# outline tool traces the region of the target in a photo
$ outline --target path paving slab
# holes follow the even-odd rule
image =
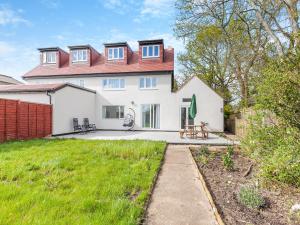
[[[212,206],[210,204],[203,187],[199,179],[198,169],[193,162],[192,156],[189,151],[188,146],[184,145],[169,145],[166,152],[164,164],[163,165],[153,192],[148,209],[146,213],[145,225],[216,225],[218,224],[215,217]]]

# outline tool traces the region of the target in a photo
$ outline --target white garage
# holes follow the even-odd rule
[[[9,99],[14,99],[23,101],[36,103],[51,104],[53,105],[52,120],[52,133],[53,135],[69,133],[73,132],[73,118],[78,118],[81,125],[83,118],[88,118],[91,123],[95,123],[95,114],[96,92],[92,90],[67,83],[62,83],[58,84],[46,84],[24,85],[0,85],[0,98]]]

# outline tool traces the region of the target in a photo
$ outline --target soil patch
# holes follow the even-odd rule
[[[225,224],[230,225],[293,225],[300,224],[298,218],[294,219],[290,212],[291,206],[300,201],[300,190],[288,187],[283,187],[268,185],[260,188],[260,192],[266,201],[265,207],[260,209],[250,209],[239,203],[238,198],[239,189],[243,186],[248,185],[261,185],[256,175],[256,167],[250,159],[235,151],[232,157],[234,164],[234,171],[229,171],[225,170],[223,165],[222,156],[224,154],[225,148],[217,150],[213,147],[210,147],[208,156],[203,157],[203,152],[201,152],[199,148],[191,148],[192,154],[197,164],[199,169],[203,176],[209,189],[220,214]],[[253,165],[250,172],[249,171],[250,165]],[[246,177],[247,171],[249,173]]]

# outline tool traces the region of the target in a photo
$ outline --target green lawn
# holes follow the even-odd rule
[[[54,225],[58,224],[75,225],[101,224],[106,225],[125,224],[123,225],[137,224],[143,212],[143,207],[149,193],[152,182],[163,156],[165,142],[137,141],[118,141],[58,140],[54,140],[37,140],[0,144],[0,224],[45,225]]]

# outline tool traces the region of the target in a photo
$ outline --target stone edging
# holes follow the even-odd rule
[[[208,198],[210,204],[214,213],[214,215],[219,225],[225,225],[225,224],[222,219],[215,204],[211,195],[208,188],[207,187],[206,183],[201,173],[197,164],[194,159],[190,150],[189,148],[189,154],[195,167],[197,168],[197,172],[199,176],[199,179],[201,183],[206,195]]]
[[[144,224],[146,217],[147,211],[149,207],[153,193],[155,187],[158,180],[159,174],[160,176],[162,166],[165,160],[165,157],[166,151],[169,145],[167,142],[164,150],[163,155],[163,156],[160,163],[159,167],[155,176],[154,176],[150,190],[150,191],[147,198],[143,208],[143,212],[141,218],[138,222],[139,225],[140,225]]]

